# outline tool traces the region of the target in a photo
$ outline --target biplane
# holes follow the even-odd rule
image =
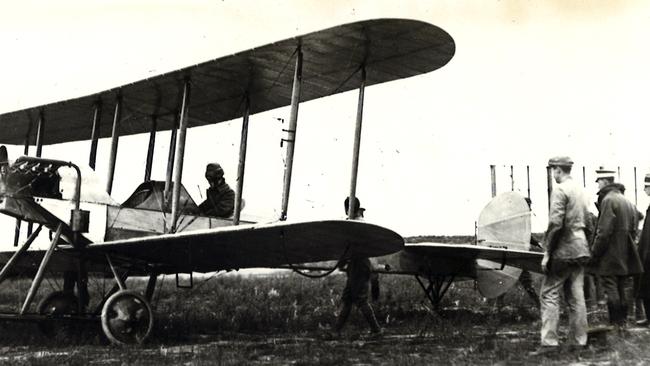
[[[404,250],[373,259],[373,271],[381,274],[414,276],[433,307],[437,310],[446,292],[454,281],[475,280],[479,291],[485,298],[494,298],[503,294],[515,285],[524,270],[541,274],[541,260],[544,254],[530,250],[531,228],[531,209],[523,196],[516,192],[505,192],[494,197],[482,210],[476,223],[476,233],[474,243],[456,244],[429,242],[405,243]],[[319,263],[293,265],[294,270],[307,270],[315,273],[331,270],[336,264],[330,261]]]
[[[20,311],[0,314],[0,319],[36,321],[49,324],[58,319],[74,320],[99,319],[107,339],[116,344],[138,344],[150,335],[154,316],[149,303],[159,275],[215,271],[256,267],[276,267],[287,264],[385,255],[402,249],[403,238],[388,228],[352,220],[288,221],[288,207],[299,105],[307,101],[355,89],[359,92],[349,197],[355,197],[365,87],[430,72],[447,64],[455,53],[455,42],[443,29],[424,22],[400,19],[377,19],[343,25],[270,44],[86,96],[1,114],[0,119],[0,144],[24,145],[24,156],[3,163],[0,191],[0,212],[28,224],[27,236],[23,242],[16,236],[16,250],[1,252],[0,283],[10,276],[29,273],[34,276]],[[233,217],[225,219],[203,216],[182,184],[186,129],[231,120],[243,118]],[[290,105],[290,123],[284,139],[286,154],[280,218],[270,224],[241,221],[241,215],[249,115]],[[148,133],[150,137],[143,182],[122,205],[111,198],[120,136]],[[41,157],[43,145],[90,140],[89,165]],[[165,182],[150,179],[156,132],[172,130]],[[90,272],[114,277],[115,284],[94,309],[88,309],[87,281]],[[98,187],[94,173],[99,138],[111,138],[106,187]],[[64,277],[64,290],[45,295],[34,311],[33,302],[47,271]],[[137,275],[150,276],[144,294],[126,287],[126,277]],[[29,248],[45,230],[51,231],[46,250]],[[36,145],[36,156],[28,156],[30,145]]]

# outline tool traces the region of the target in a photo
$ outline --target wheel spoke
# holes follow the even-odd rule
[[[151,309],[149,305],[141,295],[135,292],[126,290],[120,290],[106,301],[102,314],[102,326],[106,335],[112,342],[120,344],[128,344],[141,343],[150,334],[153,324],[153,319]]]

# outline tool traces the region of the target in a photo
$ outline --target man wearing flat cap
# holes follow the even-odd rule
[[[599,191],[597,203],[599,212],[595,237],[592,246],[592,262],[590,266],[590,271],[600,276],[603,289],[607,297],[607,304],[610,323],[619,327],[623,326],[627,318],[628,305],[631,299],[626,292],[626,288],[631,288],[632,276],[640,274],[644,271],[635,245],[639,217],[636,208],[629,200],[624,197],[625,188],[622,184],[613,182],[617,172],[602,167],[596,170]]]
[[[569,157],[561,156],[549,159],[548,165],[557,184],[553,188],[550,200],[549,222],[544,241],[545,254],[542,263],[542,269],[545,274],[542,284],[540,297],[542,325],[541,334],[541,343],[543,352],[557,349],[558,343],[557,329],[559,320],[560,290],[566,289],[565,294],[569,307],[570,334],[568,341],[578,346],[585,346],[587,341],[587,318],[583,287],[584,267],[590,256],[587,240],[588,199],[583,189],[570,175],[573,162]]]
[[[224,172],[221,166],[217,163],[209,163],[206,167],[205,177],[210,186],[206,191],[206,200],[199,205],[199,208],[204,215],[218,217],[227,218],[233,215],[235,194],[225,181],[224,176]]]
[[[650,318],[650,219],[648,219],[648,215],[650,215],[650,205],[646,211],[645,219],[638,245],[638,250],[641,262],[645,270],[643,274],[640,276],[637,297],[642,299],[646,313],[646,319]],[[650,174],[646,174],[644,180],[644,192],[650,197]]]

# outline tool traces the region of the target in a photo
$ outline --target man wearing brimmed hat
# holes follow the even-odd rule
[[[206,191],[206,200],[198,206],[204,215],[227,218],[233,215],[235,194],[225,181],[224,176],[224,172],[221,166],[217,163],[211,163],[206,166],[205,178],[211,186]]]
[[[542,283],[540,297],[542,322],[541,337],[542,352],[557,349],[558,343],[557,329],[559,320],[560,290],[566,289],[566,300],[569,305],[570,337],[569,341],[579,346],[585,346],[587,341],[587,319],[583,288],[584,266],[588,261],[590,255],[585,231],[587,228],[588,200],[583,188],[572,179],[570,174],[573,162],[568,156],[559,156],[550,159],[548,165],[551,170],[556,184],[552,192],[550,201],[549,222],[544,241],[545,254],[542,263],[542,270],[546,273]]]
[[[650,215],[650,205],[646,211],[645,219],[638,245],[638,250],[641,262],[645,270],[639,279],[639,285],[637,297],[643,300],[644,307],[646,309],[646,319],[650,318],[650,220],[647,215]],[[644,180],[644,192],[650,197],[650,174],[646,174]]]
[[[592,261],[590,267],[590,271],[600,276],[603,289],[607,296],[607,303],[610,323],[617,326],[623,326],[627,317],[628,306],[630,299],[625,290],[631,282],[631,276],[643,273],[643,268],[635,244],[638,222],[637,210],[633,204],[623,196],[625,188],[622,184],[613,182],[617,172],[600,167],[596,172],[599,191],[597,203],[599,212],[595,237],[592,246]]]

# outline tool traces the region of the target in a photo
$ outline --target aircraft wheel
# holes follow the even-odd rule
[[[46,315],[50,318],[61,318],[65,315],[77,314],[79,300],[73,293],[60,291],[54,291],[40,301],[37,307],[38,314]],[[46,336],[53,337],[61,336],[65,337],[74,333],[72,321],[67,322],[62,320],[46,319],[38,323],[40,329]]]
[[[127,290],[120,290],[108,298],[103,307],[101,315],[101,322],[104,333],[112,343],[121,345],[140,344],[148,337],[152,330],[153,326],[153,313],[149,304],[144,297],[135,291]]]

